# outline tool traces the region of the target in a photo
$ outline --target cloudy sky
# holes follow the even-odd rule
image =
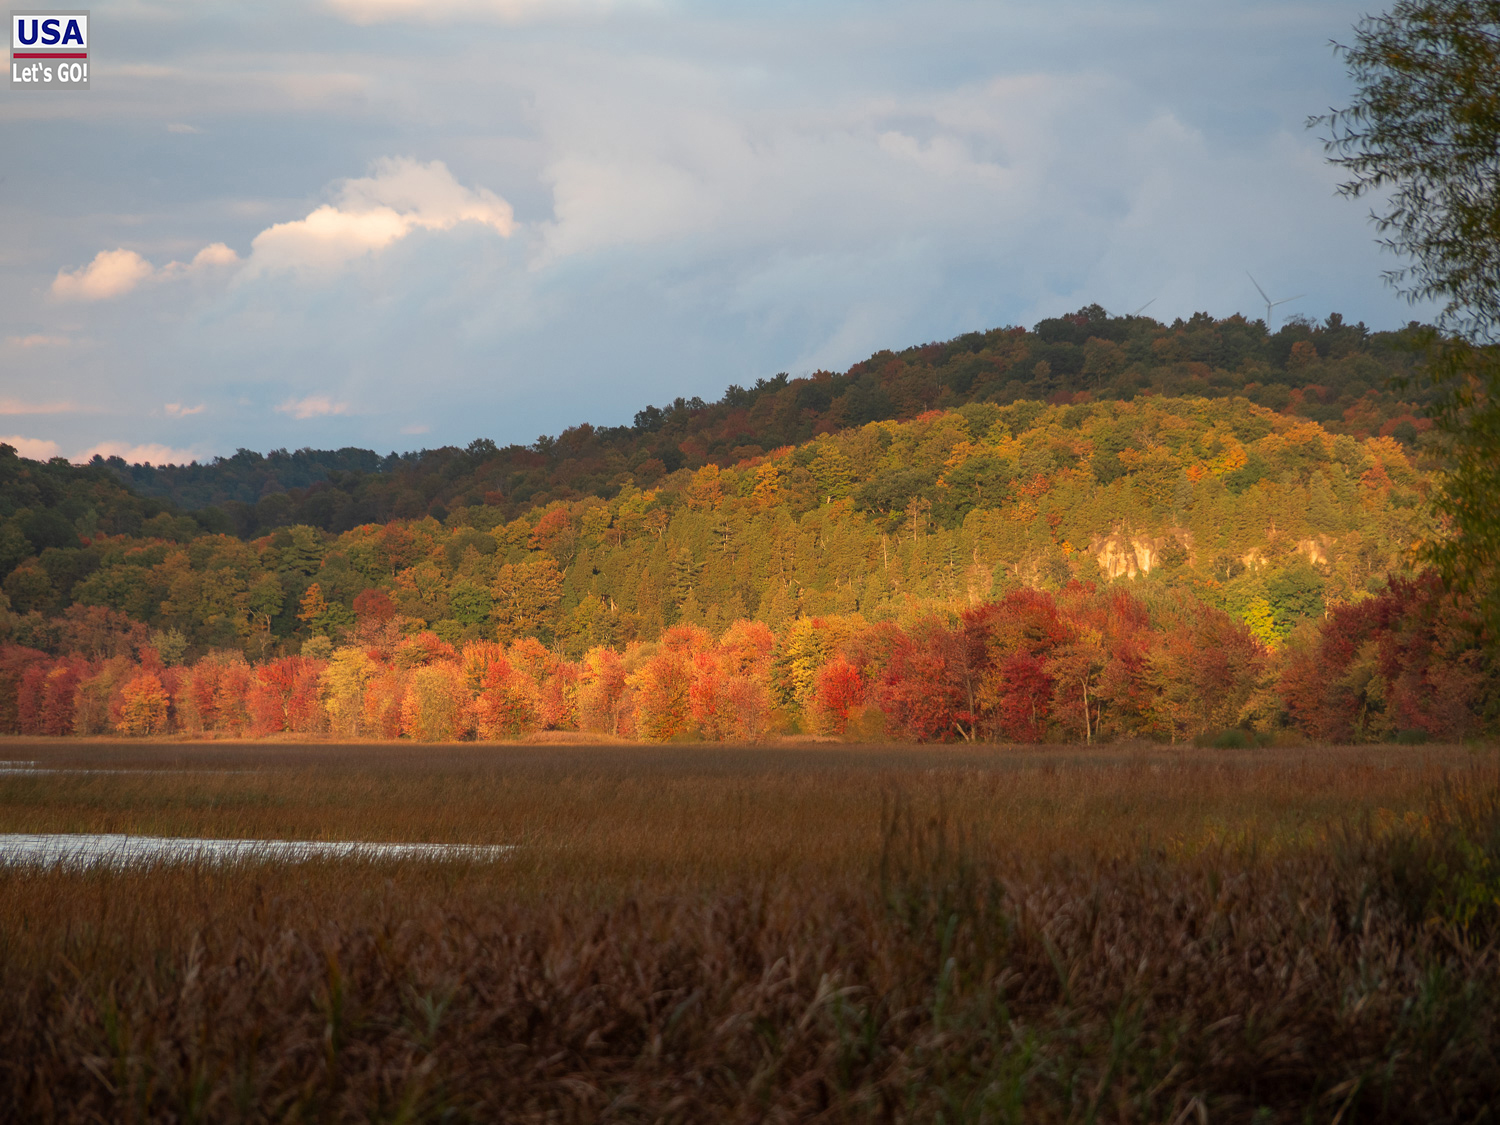
[[[687,0],[92,0],[90,92],[0,89],[0,436],[34,457],[112,452],[160,463],[254,448],[355,445],[402,450],[488,438],[525,442],[577,422],[626,423],[640,406],[776,374],[843,368],[873,352],[1102,304],[1114,313],[1263,315],[1246,270],[1277,296],[1307,295],[1277,311],[1396,327],[1416,314],[1385,288],[1365,205],[1340,200],[1307,117],[1349,97],[1331,47],[1369,7],[1351,3],[1157,0],[692,3]]]

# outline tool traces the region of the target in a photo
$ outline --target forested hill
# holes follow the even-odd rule
[[[364,449],[250,452],[200,465],[163,467],[97,460],[138,492],[199,513],[199,525],[246,538],[297,523],[339,533],[365,523],[430,516],[442,520],[457,509],[484,506],[508,521],[533,507],[590,497],[611,499],[625,487],[650,488],[676,472],[713,464],[724,468],[828,433],[975,403],[1129,401],[1140,395],[1222,397],[1236,394],[1278,412],[1319,422],[1328,432],[1358,437],[1389,435],[1411,447],[1420,428],[1420,390],[1394,391],[1390,379],[1408,373],[1414,354],[1405,346],[1409,332],[1372,333],[1333,314],[1322,325],[1294,319],[1270,335],[1261,321],[1199,315],[1167,325],[1145,317],[1110,317],[1096,305],[1072,315],[1041,321],[1033,330],[1002,328],[871,357],[842,373],[819,372],[803,379],[779,375],[747,389],[732,385],[716,403],[682,399],[638,412],[632,426],[599,428],[584,424],[526,446],[498,447],[491,441],[385,457]]]
[[[1322,425],[1235,398],[1148,397],[1127,402],[970,404],[905,421],[857,425],[723,469],[713,463],[676,471],[645,490],[626,479],[611,496],[552,501],[510,519],[499,504],[455,504],[445,517],[367,524],[336,535],[298,524],[249,541],[203,531],[192,519],[158,514],[130,535],[100,532],[74,547],[50,546],[9,572],[0,629],[14,642],[56,651],[80,628],[140,627],[176,633],[195,652],[234,646],[256,657],[299,651],[313,637],[341,638],[386,621],[407,634],[426,629],[448,644],[532,636],[575,658],[594,646],[654,640],[669,626],[687,623],[718,631],[740,618],[755,618],[778,630],[819,615],[905,623],[985,601],[1021,587],[1061,590],[1071,582],[1129,581],[1147,599],[1187,597],[1222,607],[1271,644],[1330,604],[1358,602],[1402,571],[1410,545],[1430,530],[1423,474],[1394,437],[1334,435]]]

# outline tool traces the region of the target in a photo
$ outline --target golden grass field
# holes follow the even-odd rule
[[[209,743],[0,739],[0,761],[33,763],[39,772],[0,772],[0,833],[79,833],[516,845],[500,862],[304,862],[76,870],[0,867],[0,1120],[1028,1121],[1490,1120],[1500,1099],[1500,834],[1494,750],[1449,746],[1310,747],[1224,751],[1141,744],[1092,748]]]

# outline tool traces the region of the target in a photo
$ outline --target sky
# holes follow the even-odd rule
[[[91,0],[89,91],[0,89],[0,438],[31,457],[113,455],[161,464],[278,447],[413,449],[488,439],[524,443],[579,423],[626,424],[641,407],[785,373],[841,370],[873,353],[1101,305],[1113,313],[1266,315],[1247,271],[1276,298],[1304,294],[1274,312],[1321,319],[1334,310],[1381,330],[1424,316],[1388,289],[1367,203],[1344,200],[1308,116],[1347,102],[1351,89],[1332,47],[1369,8],[1349,3],[1170,0],[679,2],[672,0]]]

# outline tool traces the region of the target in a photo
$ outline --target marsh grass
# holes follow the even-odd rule
[[[1176,750],[1142,746],[1099,751],[699,748],[121,746],[9,742],[0,755],[79,772],[0,776],[0,829],[521,844],[505,863],[329,863],[146,867],[122,871],[0,870],[0,1118],[49,1120],[864,1121],[1484,1121],[1499,1092],[1500,821],[1492,756],[1451,747]]]

